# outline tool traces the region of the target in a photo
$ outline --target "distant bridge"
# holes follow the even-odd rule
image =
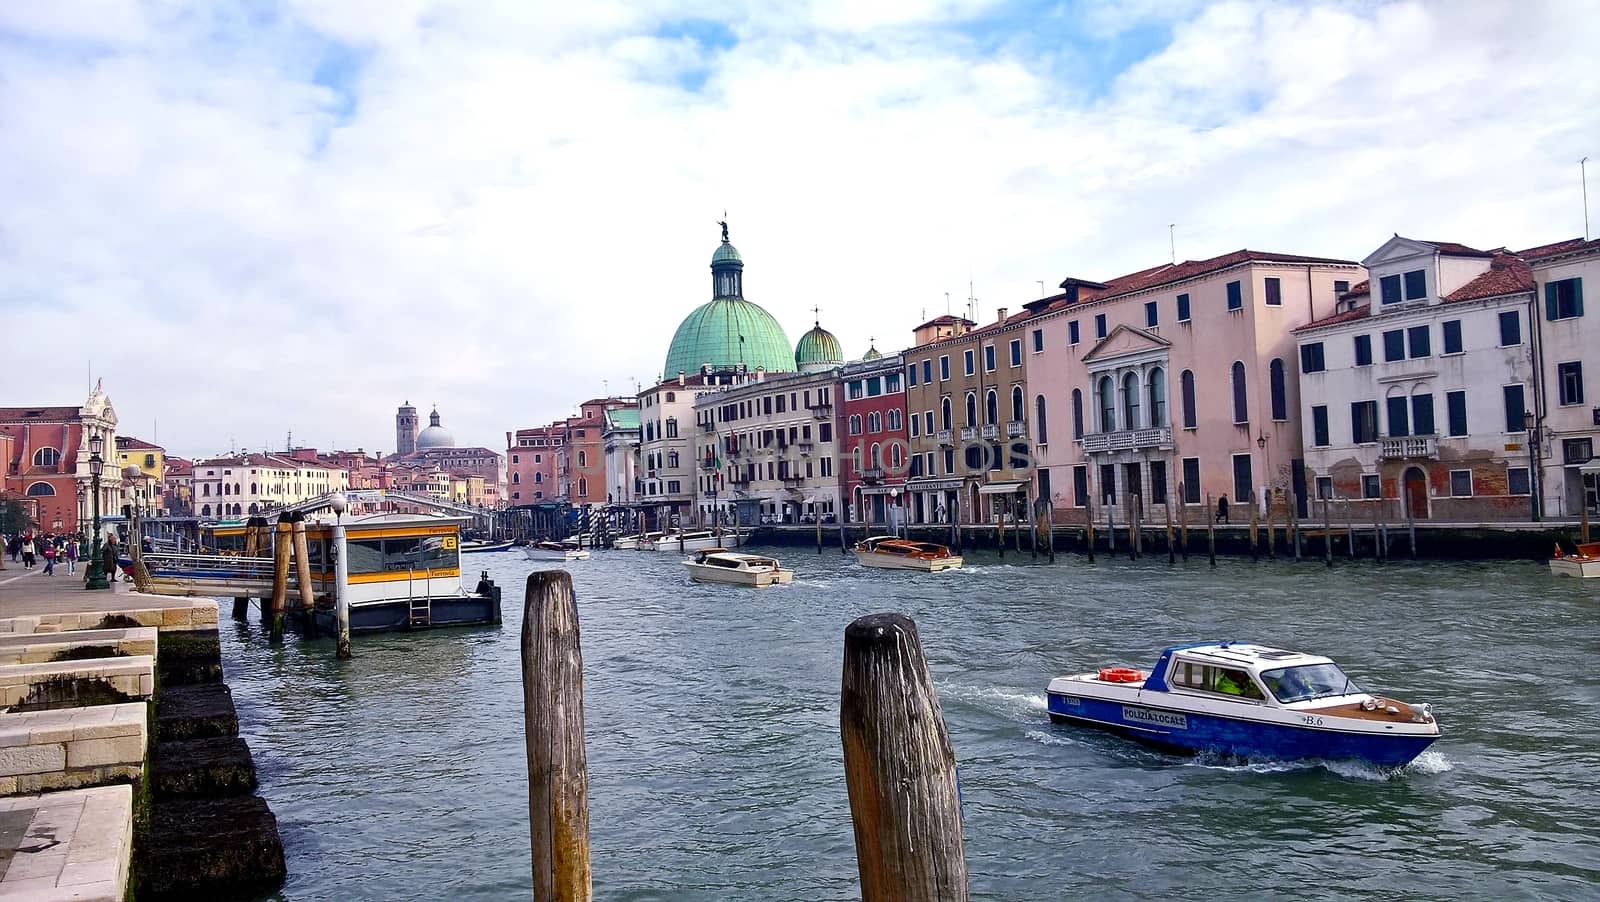
[[[389,503],[403,503],[445,512],[476,520],[490,520],[496,512],[441,500],[428,496],[395,490],[379,489],[358,489],[335,493],[327,493],[308,500],[277,509],[274,513],[291,512],[310,513],[322,510],[331,510],[334,494],[342,494],[348,503],[380,504]]]

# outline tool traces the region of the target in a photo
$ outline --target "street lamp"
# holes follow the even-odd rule
[[[89,438],[90,457],[88,461],[91,475],[91,486],[93,521],[93,539],[90,551],[90,558],[86,572],[85,590],[102,590],[109,589],[109,584],[101,563],[100,480],[103,471],[104,463],[101,453],[104,443],[103,437],[96,433]]]
[[[1533,522],[1541,521],[1540,500],[1540,492],[1537,463],[1539,435],[1535,413],[1525,410],[1523,420],[1525,429],[1528,435],[1530,494],[1531,517]]]
[[[85,499],[86,501],[86,487],[80,483],[77,485],[76,494],[78,503],[76,520],[75,525],[77,532],[81,533],[83,522],[86,518]]]

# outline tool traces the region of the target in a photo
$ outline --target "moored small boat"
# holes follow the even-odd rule
[[[700,582],[709,582],[758,587],[792,583],[793,571],[782,567],[776,559],[766,556],[740,553],[720,548],[702,549],[691,559],[684,562],[691,579]]]
[[[963,563],[962,557],[952,553],[948,547],[934,543],[906,540],[891,536],[869,537],[855,544],[853,550],[859,562],[865,566],[889,569],[903,569],[930,572],[959,568]]]
[[[574,543],[543,541],[524,546],[524,553],[527,558],[534,560],[551,560],[564,561],[585,560],[590,557],[590,551],[578,548]]]
[[[1555,554],[1548,563],[1553,576],[1566,576],[1582,578],[1600,578],[1600,541],[1578,545],[1574,554],[1564,554],[1559,544],[1556,545]]]
[[[481,542],[465,542],[460,545],[460,549],[463,553],[470,552],[496,552],[511,549],[515,544],[514,540],[495,543]]]
[[[730,529],[722,531],[720,535],[714,530],[698,530],[664,534],[658,537],[651,546],[653,550],[665,552],[695,551],[721,548],[727,544],[739,544],[748,539],[748,533]]]
[[[1317,759],[1362,761],[1393,768],[1410,762],[1441,736],[1429,705],[1414,705],[1365,693],[1328,658],[1247,643],[1215,642],[1166,648],[1149,674],[1123,667],[1055,678],[1048,686],[1048,709],[1052,721],[1087,723],[1163,746],[1191,752],[1211,752],[1246,758],[1280,760]]]
[[[647,532],[618,537],[613,541],[612,546],[614,550],[650,550],[654,543],[664,533],[658,532]]]

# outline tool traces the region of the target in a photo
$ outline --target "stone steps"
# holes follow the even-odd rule
[[[155,739],[158,744],[172,741],[238,735],[238,719],[230,689],[224,682],[188,686],[164,687],[156,707]]]
[[[149,700],[154,691],[154,657],[147,655],[0,666],[0,709],[13,711],[85,706]]]
[[[0,795],[44,791],[139,780],[142,773],[148,744],[146,703],[124,704],[0,714]]]
[[[220,736],[195,739],[163,742],[157,746],[151,762],[152,789],[159,805],[164,805],[168,798],[223,798],[250,794],[257,786],[256,770],[250,750],[244,740],[236,736]]]
[[[269,891],[280,885],[287,873],[275,818],[264,800],[254,795],[222,799],[172,799],[153,806],[148,832],[135,847],[136,896],[140,899],[217,899],[241,895],[250,890]]]
[[[0,666],[137,655],[156,656],[158,629],[142,627],[41,634],[18,634],[0,635]]]

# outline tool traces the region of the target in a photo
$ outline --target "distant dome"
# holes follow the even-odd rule
[[[864,354],[862,359],[865,361],[882,359],[883,355],[875,348],[875,344],[869,346],[869,350]]]
[[[713,299],[690,312],[679,325],[669,346],[662,373],[669,380],[679,373],[699,373],[703,365],[710,364],[714,370],[729,370],[742,365],[747,371],[792,372],[795,368],[791,347],[781,326],[766,310],[742,297],[742,257],[729,242],[724,222],[721,243],[712,257]]]
[[[796,345],[794,356],[796,366],[802,373],[831,368],[844,362],[842,347],[835,336],[817,324],[813,329],[804,334]]]
[[[441,426],[439,414],[435,408],[430,415],[430,425],[417,435],[415,446],[419,450],[438,448],[455,448],[455,441],[453,433]]]

